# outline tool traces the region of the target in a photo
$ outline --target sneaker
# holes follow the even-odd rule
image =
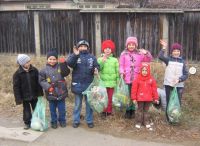
[[[61,122],[60,125],[62,128],[66,127],[66,122]]]
[[[106,118],[106,112],[102,112],[101,115],[101,119],[105,120]]]
[[[125,119],[130,119],[131,118],[130,111],[126,111],[125,116],[124,114]]]
[[[146,126],[147,130],[149,128],[151,128],[151,126],[152,125],[148,124]]]
[[[114,114],[110,113],[107,113],[107,116],[112,116]]]
[[[141,125],[140,124],[136,124],[135,127],[135,128],[140,129],[141,127]]]
[[[57,123],[52,123],[51,126],[51,128],[56,129],[57,127]]]
[[[147,124],[146,127],[148,130],[153,131],[153,129],[151,124]]]
[[[79,123],[73,123],[72,127],[73,125],[73,128],[78,128],[79,127]]]
[[[88,127],[90,128],[93,128],[94,126],[94,124],[92,123],[88,123]]]
[[[24,127],[25,130],[28,130],[30,128],[30,124],[25,124]]]

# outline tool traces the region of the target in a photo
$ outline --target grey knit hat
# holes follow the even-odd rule
[[[17,61],[18,64],[22,66],[24,65],[31,60],[29,56],[25,54],[18,54]]]

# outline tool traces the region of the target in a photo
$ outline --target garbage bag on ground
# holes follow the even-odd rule
[[[169,120],[170,123],[175,124],[180,122],[181,114],[181,109],[179,100],[177,90],[175,86],[172,92],[171,92],[169,101],[167,111],[167,113]]]
[[[87,95],[88,102],[90,106],[95,112],[99,113],[103,112],[105,108],[106,108],[108,104],[108,100],[107,91],[103,84],[103,83],[99,77],[97,76],[95,76],[92,83],[90,85],[82,94]]]
[[[120,78],[119,82],[117,86],[114,91],[112,99],[112,103],[113,105],[116,109],[121,111],[124,110],[130,106],[129,103],[130,105],[130,96],[128,88],[128,85],[124,82],[123,78]]]
[[[46,100],[42,97],[38,97],[38,100],[34,111],[33,112],[31,122],[31,129],[38,131],[44,131],[48,129],[48,122],[45,114],[46,110]]]

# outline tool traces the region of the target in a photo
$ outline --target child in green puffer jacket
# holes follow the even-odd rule
[[[108,105],[107,107],[101,115],[102,118],[105,119],[107,115],[108,116],[112,114],[112,98],[115,86],[117,85],[117,81],[119,80],[119,64],[117,58],[113,57],[113,53],[115,50],[115,45],[113,41],[111,40],[104,40],[102,44],[102,53],[103,51],[102,57],[98,58],[98,62],[100,66],[100,77],[104,84],[107,90],[108,98]]]

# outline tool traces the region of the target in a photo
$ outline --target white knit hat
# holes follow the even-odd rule
[[[31,60],[29,56],[25,54],[18,54],[17,61],[18,64],[22,66],[24,65]]]

